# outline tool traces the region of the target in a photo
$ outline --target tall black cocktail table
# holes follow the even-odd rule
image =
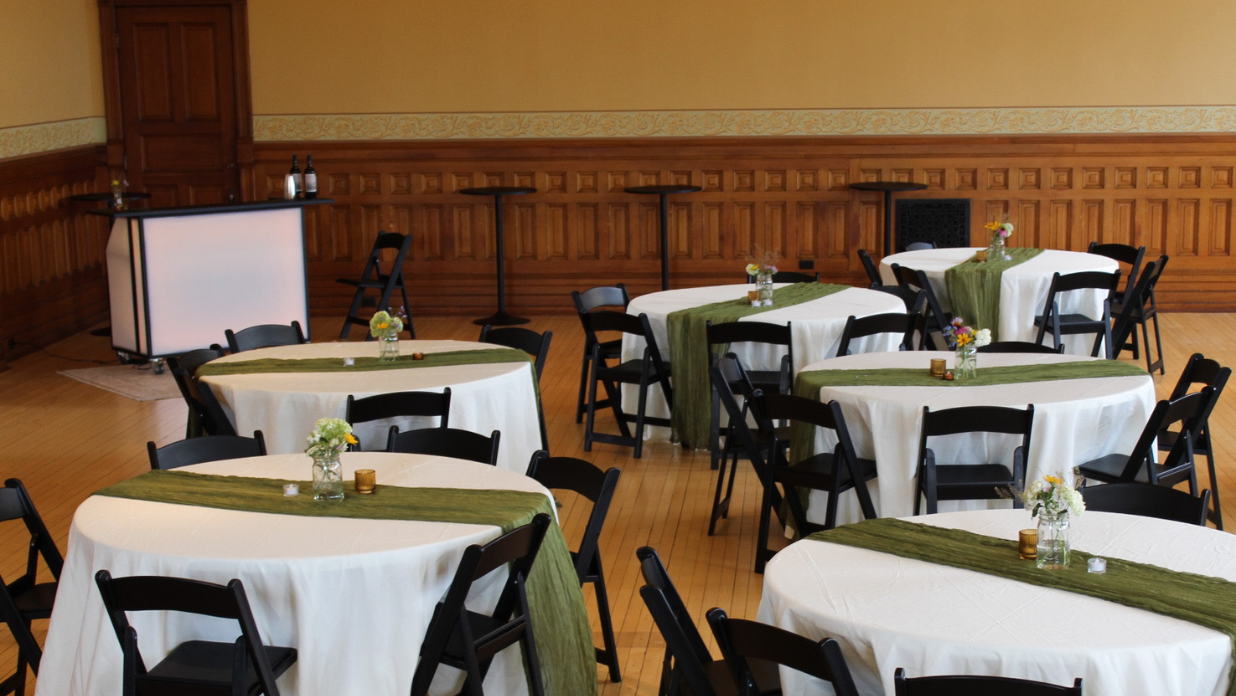
[[[669,290],[668,225],[667,216],[667,198],[668,194],[692,193],[702,191],[701,187],[686,185],[649,185],[645,186],[626,187],[623,191],[634,194],[652,194],[659,195],[660,201],[660,234],[662,290]]]
[[[884,239],[883,256],[895,253],[892,240],[892,196],[894,192],[922,190],[927,188],[926,184],[910,182],[878,182],[862,182],[850,184],[849,188],[856,190],[869,191],[879,191],[884,193]]]
[[[528,194],[537,192],[537,188],[527,187],[509,187],[498,186],[492,187],[467,188],[459,190],[460,194],[482,196],[493,196],[495,201],[496,248],[498,311],[489,317],[473,320],[476,325],[506,326],[529,323],[530,319],[509,314],[505,306],[505,279],[504,266],[505,250],[504,245],[502,196]]]

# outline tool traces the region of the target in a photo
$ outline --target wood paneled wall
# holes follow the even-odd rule
[[[106,218],[84,214],[91,206],[67,201],[69,195],[106,190],[101,185],[103,155],[101,147],[93,146],[0,161],[0,355],[11,357],[29,352],[32,345],[45,345],[107,319],[107,295],[104,259],[107,230]]]
[[[517,311],[568,311],[570,290],[623,281],[637,294],[658,289],[659,245],[656,197],[623,194],[625,185],[688,183],[703,187],[701,193],[671,197],[669,249],[674,287],[741,281],[746,257],[764,249],[781,255],[785,271],[808,259],[830,281],[861,283],[864,276],[854,253],[859,247],[875,250],[882,223],[882,195],[850,191],[851,182],[893,179],[927,183],[928,189],[905,196],[972,199],[973,243],[985,244],[984,222],[1006,215],[1018,227],[1012,243],[1084,251],[1092,240],[1146,245],[1151,258],[1163,252],[1172,256],[1159,299],[1167,307],[1196,310],[1236,310],[1232,230],[1236,137],[1160,136],[987,137],[541,141],[268,143],[257,146],[254,189],[261,196],[278,196],[292,154],[313,154],[322,195],[337,202],[318,209],[309,230],[311,292],[314,309],[333,311],[345,307],[350,291],[333,280],[357,276],[378,230],[412,232],[415,242],[404,272],[415,292],[414,312],[484,312],[495,303],[493,199],[460,195],[459,188],[494,185],[535,186],[540,193],[506,199],[506,246],[509,302]]]

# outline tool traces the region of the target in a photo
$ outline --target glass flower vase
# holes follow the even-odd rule
[[[973,343],[971,343],[957,348],[955,356],[955,362],[953,370],[954,378],[958,380],[971,379],[977,377],[977,351]]]
[[[387,332],[378,337],[379,355],[380,362],[393,362],[399,357],[399,337],[397,332]]]
[[[992,234],[988,249],[988,260],[993,261],[1006,261],[1011,260],[1011,256],[1006,252],[1005,238],[997,231]]]
[[[757,275],[757,287],[759,291],[759,298],[762,304],[771,306],[773,302],[773,272],[761,270]]]
[[[1069,524],[1069,515],[1067,511],[1051,513],[1044,510],[1039,512],[1038,523],[1038,537],[1036,553],[1036,567],[1054,570],[1068,568],[1070,561]]]
[[[337,455],[323,457],[314,457],[312,466],[313,482],[313,496],[315,500],[343,500],[344,492],[341,464]]]

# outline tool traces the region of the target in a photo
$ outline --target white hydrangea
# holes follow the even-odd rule
[[[983,347],[989,345],[991,342],[991,333],[990,329],[981,329],[976,332],[974,341],[975,347]]]

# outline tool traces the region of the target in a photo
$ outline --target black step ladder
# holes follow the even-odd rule
[[[360,316],[361,307],[372,307],[376,310],[388,308],[394,291],[397,287],[402,295],[404,311],[408,314],[405,327],[411,338],[416,339],[402,269],[411,244],[411,235],[379,232],[360,279],[356,280],[341,278],[336,282],[357,288],[340,334],[340,340],[346,340],[353,325],[365,326],[367,332],[366,340],[374,340],[368,333],[369,318]],[[388,273],[382,273],[381,252],[387,249],[397,250]],[[366,292],[371,289],[380,291],[380,297],[366,296]]]

